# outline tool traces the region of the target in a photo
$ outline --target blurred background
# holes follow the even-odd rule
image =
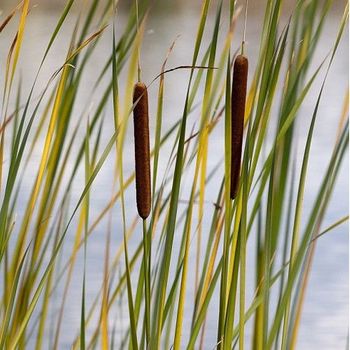
[[[163,7],[166,8],[173,7],[171,8],[185,9],[191,6],[200,6],[202,0],[157,0],[153,2],[154,8],[159,9]],[[32,4],[36,4],[42,8],[46,10],[53,9],[58,9],[65,4],[65,0],[39,0],[35,1],[32,1]],[[265,0],[250,0],[250,9],[252,10],[258,6],[262,6],[265,5]],[[2,0],[0,7],[4,7],[13,6],[18,2],[14,0]],[[120,0],[119,4],[126,7],[133,3],[135,0]],[[347,0],[336,0],[334,5],[339,8],[343,7]],[[295,4],[295,0],[284,0],[285,6],[291,7]]]

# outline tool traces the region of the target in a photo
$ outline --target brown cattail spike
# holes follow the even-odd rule
[[[247,85],[248,67],[248,61],[246,57],[242,55],[238,55],[235,60],[234,64],[232,84],[231,109],[231,182],[230,195],[231,199],[235,198],[237,194],[240,174],[240,168],[242,148],[244,121]]]
[[[143,83],[137,82],[134,87],[133,102],[134,103],[138,102],[134,108],[134,131],[135,153],[136,192],[137,206],[138,212],[141,218],[145,219],[149,216],[151,208],[151,187],[150,164],[150,154],[149,131],[148,99],[147,88]]]

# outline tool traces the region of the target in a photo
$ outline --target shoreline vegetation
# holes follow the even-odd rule
[[[31,0],[22,0],[0,18],[0,36],[9,29],[13,39],[3,56],[0,131],[0,287],[0,349],[62,349],[68,341],[70,349],[241,349],[296,349],[305,298],[318,240],[341,225],[347,225],[348,212],[338,213],[338,219],[330,225],[325,224],[340,170],[348,151],[348,91],[344,91],[345,100],[342,114],[331,116],[329,123],[337,123],[338,131],[329,147],[331,154],[320,177],[320,185],[310,199],[311,210],[304,210],[314,135],[322,101],[327,99],[326,82],[348,23],[348,3],[344,4],[336,33],[325,57],[317,57],[316,50],[322,43],[322,33],[336,2],[332,0],[296,1],[286,7],[283,0],[262,0],[261,37],[257,63],[252,65],[248,54],[244,52],[250,9],[248,1],[202,0],[196,18],[197,28],[191,60],[187,65],[167,67],[177,39],[169,45],[165,58],[154,80],[141,83],[143,43],[148,21],[156,4],[148,0],[132,2],[127,11],[128,18],[121,32],[116,33],[120,3],[107,0],[67,0],[58,5],[61,11],[42,57],[25,57],[40,63],[28,93],[22,93],[27,71],[21,71],[20,62],[28,22],[35,5]],[[96,65],[94,81],[88,88],[97,101],[93,106],[87,105],[79,116],[74,111],[82,85],[82,79],[100,40],[109,30],[112,34],[108,53],[103,51],[103,61]],[[74,30],[65,40],[66,57],[43,86],[39,82],[48,57],[73,10],[77,13]],[[164,115],[167,75],[187,72],[187,84],[178,86],[186,95],[176,102],[182,107],[182,116]],[[92,282],[88,267],[91,239],[104,231],[100,260],[103,264],[103,276],[96,295],[87,295],[87,285]],[[79,311],[75,337],[67,340],[64,333],[65,313],[70,306],[67,300],[79,267]],[[95,216],[94,193],[101,191],[95,180],[107,167],[113,174],[105,207]],[[317,91],[305,141],[299,143],[297,125],[312,88]],[[222,127],[223,154],[217,154],[210,149],[212,134]],[[27,196],[23,190],[23,179],[35,172]],[[156,106],[148,98],[149,88],[157,91]],[[159,163],[165,149],[171,150],[165,165]],[[124,165],[131,158],[135,167],[130,174]],[[111,243],[116,234],[120,239],[120,246],[115,250]],[[236,36],[237,26],[244,26],[242,38]],[[209,190],[217,199],[207,206]],[[220,179],[218,188],[209,187],[214,178]],[[253,292],[248,290],[248,280],[255,280]],[[288,12],[288,22],[281,21],[282,11]],[[134,133],[130,141],[127,129],[133,127]],[[33,150],[42,146],[38,157]],[[255,269],[247,269],[248,263],[255,265]],[[255,251],[249,249],[253,240]],[[134,153],[128,147],[134,143]],[[108,127],[109,137],[103,136]]]

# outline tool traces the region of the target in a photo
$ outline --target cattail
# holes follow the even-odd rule
[[[248,61],[246,57],[242,55],[238,55],[235,60],[234,64],[232,84],[231,107],[231,180],[230,195],[231,199],[235,198],[237,194],[240,174],[240,169],[244,122],[245,108],[247,84],[248,66]]]
[[[134,131],[135,153],[136,191],[137,209],[141,218],[145,219],[149,216],[151,208],[151,188],[150,165],[150,154],[149,131],[148,100],[147,88],[144,83],[137,82],[134,87],[133,102],[134,103],[138,102],[134,108]]]

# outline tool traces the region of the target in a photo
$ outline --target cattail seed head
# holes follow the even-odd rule
[[[231,108],[231,176],[230,195],[231,199],[235,198],[237,194],[240,174],[240,170],[242,147],[243,135],[244,121],[247,85],[248,67],[248,59],[242,55],[238,55],[235,60],[234,65],[232,83]]]
[[[151,187],[150,164],[150,154],[149,131],[148,99],[147,88],[145,84],[139,82],[134,85],[133,103],[138,102],[134,108],[133,112],[134,128],[135,156],[136,189],[136,196],[138,212],[141,218],[145,219],[149,216],[151,208]]]

